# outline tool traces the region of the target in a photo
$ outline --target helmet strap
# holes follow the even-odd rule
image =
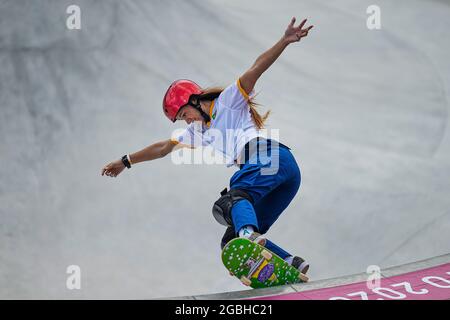
[[[203,111],[201,107],[200,101],[197,96],[196,98],[195,96],[196,102],[197,103],[195,103],[191,101],[190,102],[189,104],[198,110],[204,119],[206,123],[210,122],[211,119],[209,115]]]

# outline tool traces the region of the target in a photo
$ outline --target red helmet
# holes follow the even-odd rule
[[[200,87],[193,81],[184,79],[180,79],[173,82],[169,87],[165,94],[162,105],[163,105],[163,110],[165,114],[172,122],[176,122],[176,116],[179,110],[184,106],[189,103],[189,100],[192,94],[199,94],[202,92]]]

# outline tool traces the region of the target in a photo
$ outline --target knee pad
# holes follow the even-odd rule
[[[233,224],[232,219],[231,210],[234,204],[239,201],[244,199],[250,201],[253,205],[253,200],[251,196],[246,192],[242,190],[236,189],[232,189],[228,192],[226,187],[221,193],[221,197],[214,203],[212,211],[213,215],[217,222],[223,225],[228,226],[232,226]]]

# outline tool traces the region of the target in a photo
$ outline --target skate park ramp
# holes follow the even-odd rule
[[[306,283],[277,286],[270,288],[229,292],[214,294],[170,298],[176,300],[305,300],[450,300],[450,255],[448,254],[425,260],[381,270],[371,265],[366,273],[315,281]]]
[[[90,1],[0,0],[0,250],[0,299],[143,299],[230,293],[245,289],[238,280],[230,277],[220,261],[220,241],[225,229],[214,220],[210,208],[237,168],[208,164],[176,165],[172,156],[136,165],[114,179],[100,175],[101,168],[109,162],[171,136],[172,131],[186,126],[182,123],[171,124],[161,113],[161,99],[169,84],[176,78],[191,78],[204,87],[231,84],[281,37],[292,16],[308,18],[314,27],[307,38],[289,47],[255,85],[262,111],[273,110],[266,126],[279,130],[280,141],[291,147],[302,171],[302,184],[298,194],[266,236],[293,254],[305,257],[311,264],[309,275],[312,282],[365,273],[368,266],[377,265],[381,270],[450,253],[450,138],[449,134],[450,46],[450,3],[446,1],[376,1],[381,10],[381,30],[368,30],[366,22],[371,1],[288,0],[284,1],[191,0],[187,1],[102,0]],[[81,30],[66,29],[67,7],[74,4],[81,8]],[[68,289],[72,266],[78,266],[80,289]]]

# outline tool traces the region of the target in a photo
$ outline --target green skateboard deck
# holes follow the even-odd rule
[[[307,282],[308,278],[275,254],[256,243],[244,238],[235,238],[229,242],[222,250],[222,261],[225,267],[229,270],[230,274],[236,276],[245,285],[254,288],[263,288],[294,283]]]

